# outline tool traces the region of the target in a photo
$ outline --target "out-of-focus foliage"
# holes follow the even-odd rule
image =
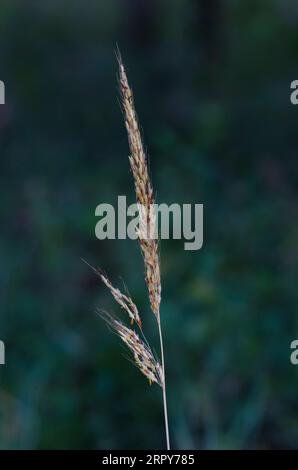
[[[161,311],[165,333],[171,431],[175,448],[297,448],[298,437],[297,369],[289,363],[290,342],[298,336],[298,276],[297,109],[290,104],[290,82],[298,77],[298,10],[294,2],[266,0],[137,1],[30,1],[2,0],[0,8],[0,79],[6,83],[6,105],[0,108],[1,195],[0,206],[0,339],[5,340],[7,364],[0,367],[0,448],[163,448],[164,438],[160,390],[152,386],[123,358],[121,347],[94,312],[98,305],[115,310],[112,299],[91,271],[81,261],[81,257],[106,269],[113,281],[123,278],[146,319],[146,327],[157,347],[155,326],[149,312],[140,253],[135,241],[99,241],[95,237],[95,207],[102,202],[116,203],[118,194],[126,194],[129,202],[135,201],[127,157],[128,147],[117,96],[115,44],[119,44],[135,92],[136,104],[144,131],[158,202],[204,203],[204,245],[201,251],[184,252],[182,241],[162,241],[163,302]]]

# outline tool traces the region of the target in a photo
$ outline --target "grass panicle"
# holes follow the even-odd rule
[[[139,240],[142,253],[144,258],[145,270],[145,278],[148,289],[151,308],[156,317],[158,318],[161,299],[161,285],[160,266],[158,242],[155,237],[156,233],[156,220],[154,206],[154,199],[153,190],[148,170],[148,163],[143,144],[137,116],[135,109],[132,91],[129,85],[125,69],[119,52],[117,56],[119,67],[119,84],[121,96],[121,100],[128,137],[129,145],[131,154],[129,160],[134,180],[136,199],[139,206]]]
[[[116,317],[100,309],[101,316],[126,345],[132,354],[133,361],[139,370],[146,376],[150,383],[157,383],[162,389],[165,428],[167,449],[170,450],[170,444],[167,405],[163,340],[160,317],[161,287],[160,261],[155,212],[153,189],[149,174],[147,157],[145,153],[131,89],[129,85],[125,69],[119,51],[116,52],[119,68],[119,82],[121,101],[129,143],[130,151],[129,160],[134,180],[134,184],[139,213],[139,220],[137,232],[139,242],[144,261],[145,271],[145,280],[148,290],[150,307],[157,321],[160,342],[161,362],[155,357],[147,340],[143,341],[135,330],[128,327]],[[114,287],[109,279],[103,271],[91,266],[109,290],[117,303],[127,312],[132,326],[135,322],[143,338],[146,339],[143,332],[141,318],[137,307],[130,297]]]

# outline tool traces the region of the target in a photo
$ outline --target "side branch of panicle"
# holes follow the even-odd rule
[[[117,334],[129,349],[133,356],[134,361],[139,370],[146,376],[150,383],[156,383],[162,387],[163,385],[163,377],[162,368],[159,362],[155,358],[149,346],[143,342],[135,331],[125,326],[121,321],[104,311],[99,311],[100,315]]]

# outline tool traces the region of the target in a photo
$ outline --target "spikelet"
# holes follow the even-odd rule
[[[161,298],[160,264],[159,257],[158,242],[156,239],[156,222],[154,206],[154,198],[153,191],[148,171],[147,160],[143,145],[139,126],[134,104],[132,91],[128,83],[126,72],[119,53],[118,52],[117,57],[119,65],[119,82],[123,108],[131,155],[129,157],[130,164],[133,175],[137,202],[139,205],[139,227],[138,236],[144,260],[145,268],[145,278],[148,289],[151,308],[157,319],[159,320],[159,309]]]
[[[114,287],[104,272],[101,270],[92,266],[84,260],[83,260],[86,264],[92,268],[98,275],[102,281],[108,288],[116,301],[128,314],[132,325],[135,320],[141,330],[142,324],[137,307],[130,297],[122,293],[119,289]]]
[[[134,361],[139,370],[146,376],[150,383],[156,383],[162,387],[163,385],[163,378],[161,365],[159,363],[155,358],[149,346],[143,342],[135,331],[125,326],[121,321],[104,311],[100,310],[100,315],[112,328],[126,345],[133,355]]]

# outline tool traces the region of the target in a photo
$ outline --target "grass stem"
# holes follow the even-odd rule
[[[163,402],[164,414],[165,428],[166,438],[167,450],[170,450],[170,446],[169,427],[168,421],[167,400],[166,388],[165,369],[165,362],[164,357],[163,340],[161,324],[160,317],[159,315],[158,322],[158,326],[160,343],[161,357],[161,362],[163,377],[163,384],[162,388],[163,396]]]

